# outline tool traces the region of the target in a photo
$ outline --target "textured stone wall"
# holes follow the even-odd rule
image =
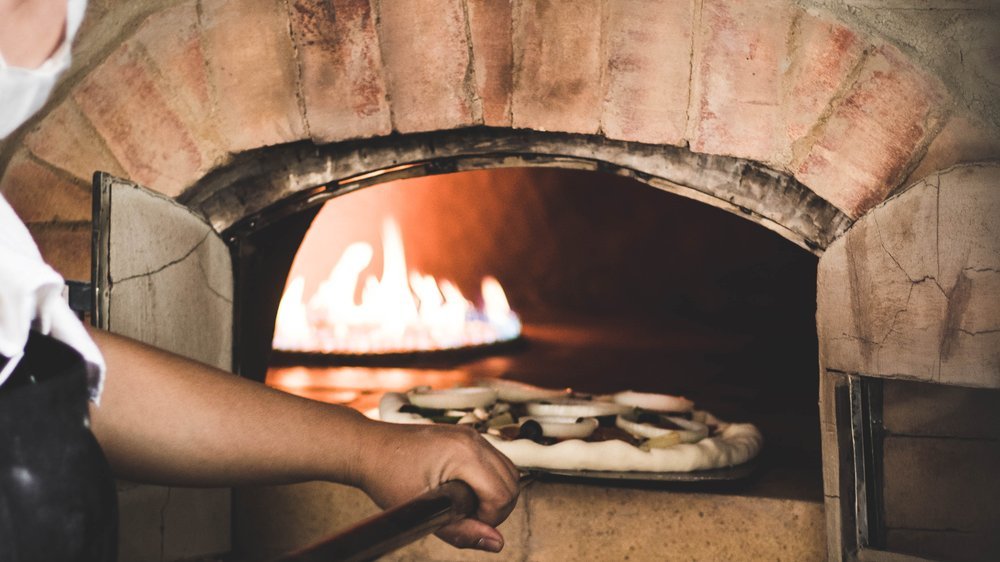
[[[965,47],[965,43],[915,50],[897,25],[883,38],[876,17],[895,6],[856,7],[848,13],[816,2],[706,0],[673,2],[605,1],[344,0],[122,2],[94,0],[77,48],[76,62],[44,113],[0,146],[0,187],[28,222],[51,260],[68,276],[82,277],[87,256],[58,251],[66,240],[84,236],[90,175],[97,168],[121,175],[174,197],[241,151],[307,139],[319,143],[480,125],[597,134],[611,139],[685,146],[697,152],[749,158],[794,177],[852,217],[860,216],[917,173],[924,175],[959,161],[996,155],[1000,137],[984,106],[966,103],[954,91],[969,81],[941,80],[932,70],[938,51]],[[961,10],[965,18],[996,19],[995,9],[972,6]]]
[[[931,175],[870,212],[829,248],[820,260],[817,296],[817,314],[821,364],[826,370],[976,387],[1000,388],[1000,164],[964,165]]]

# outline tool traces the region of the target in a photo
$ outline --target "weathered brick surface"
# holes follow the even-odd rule
[[[794,23],[789,68],[785,75],[784,108],[785,133],[789,141],[794,142],[807,137],[836,95],[851,84],[847,83],[852,72],[861,59],[865,45],[855,32],[838,22],[800,12]]]
[[[331,142],[345,139],[383,135],[392,131],[378,37],[375,26],[375,17],[370,0],[296,0],[289,3],[291,24],[302,70],[302,90],[310,133],[317,142]]]
[[[1000,133],[990,130],[986,124],[967,116],[958,115],[950,118],[941,131],[930,144],[926,154],[917,167],[910,175],[906,183],[912,183],[923,178],[936,171],[948,168],[955,164],[996,159],[1000,153]]]
[[[484,124],[490,126],[511,126],[511,110],[513,54],[512,37],[512,0],[466,0],[472,46],[477,94],[481,100]]]
[[[44,260],[62,275],[65,279],[87,281],[91,280],[91,239],[92,229],[90,221],[83,222],[61,223],[34,223],[28,224],[28,228],[40,251]]]
[[[1000,165],[965,165],[932,176],[875,209],[857,222],[843,237],[827,248],[818,265],[817,320],[821,364],[831,369],[889,377],[905,377],[941,383],[1000,389],[1000,223]]]
[[[732,155],[780,165],[789,149],[782,125],[782,74],[787,54],[787,46],[795,9],[785,0],[736,3],[723,0],[704,0],[702,9],[700,29],[696,31],[690,125],[690,147],[697,152]]]
[[[150,16],[137,31],[132,40],[142,46],[158,72],[159,87],[169,103],[191,132],[203,159],[202,173],[207,172],[212,165],[224,155],[225,149],[216,129],[213,114],[213,101],[210,90],[196,2],[186,2],[158,12]]]
[[[695,2],[691,0],[664,2],[652,0],[624,0],[606,4],[607,16],[604,24],[606,68],[602,129],[609,138],[657,144],[681,144],[684,139],[688,111],[693,19]]]
[[[0,182],[0,191],[24,222],[83,221],[91,220],[91,194],[88,182],[75,178],[64,172],[60,172],[30,156],[24,151],[20,151],[9,163]]]
[[[467,24],[462,2],[458,0],[398,0],[389,2],[380,2],[380,37],[394,128],[402,133],[454,128],[480,123],[482,119],[482,109],[478,99],[474,97],[475,84],[471,80],[473,67],[469,55],[469,44],[466,31]]]
[[[945,98],[943,87],[935,80],[919,70],[894,48],[882,45],[867,59],[858,79],[835,108],[812,146],[795,172],[796,178],[852,217],[857,217],[878,203],[905,178],[907,170],[936,127]]]
[[[513,127],[580,133],[595,133],[599,130],[602,105],[601,67],[601,35],[602,3],[595,0],[554,0],[547,2],[514,0],[514,91],[512,105]]]
[[[230,151],[234,152],[298,140],[306,136],[305,124],[300,111],[297,87],[297,64],[289,31],[288,15],[283,3],[266,0],[204,0],[201,5],[204,53],[208,62],[209,76],[218,109],[218,128]]]
[[[124,43],[98,67],[84,78],[73,91],[73,98],[103,138],[108,147],[125,170],[128,177],[148,187],[170,194],[176,194],[192,181],[198,178],[205,165],[194,134],[171,106],[157,81],[157,75],[151,68],[141,49],[130,43]]]
[[[120,176],[126,174],[94,127],[81,112],[72,98],[68,98],[45,117],[39,126],[25,137],[24,143],[34,155],[88,183],[96,170],[104,171]]]

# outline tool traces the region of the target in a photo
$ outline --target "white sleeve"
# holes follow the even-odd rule
[[[97,403],[103,386],[105,363],[97,347],[62,295],[64,280],[57,272],[44,262],[38,249],[25,226],[4,198],[0,195],[0,354],[10,359],[0,372],[0,385],[6,380],[22,356],[31,328],[53,337],[71,346],[81,354],[87,363],[91,401]]]

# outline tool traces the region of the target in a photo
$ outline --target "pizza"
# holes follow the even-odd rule
[[[661,394],[626,391],[604,396],[578,395],[567,389],[549,389],[503,379],[487,379],[473,386],[441,390],[419,387],[405,393],[386,393],[380,401],[378,417],[384,421],[399,423],[439,423],[468,424],[476,428],[484,438],[521,468],[579,471],[653,472],[687,472],[735,466],[749,461],[759,453],[763,442],[762,435],[753,424],[723,422],[684,397]]]

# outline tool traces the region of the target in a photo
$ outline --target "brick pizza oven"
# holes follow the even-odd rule
[[[319,204],[386,181],[499,168],[563,168],[615,175],[721,209],[780,235],[817,264],[814,289],[818,370],[797,373],[812,385],[822,459],[822,497],[763,496],[723,490],[661,489],[540,482],[529,488],[506,526],[505,559],[827,559],[831,560],[984,559],[1000,557],[1000,485],[993,474],[1000,458],[1000,169],[1000,15],[992,2],[928,1],[922,11],[896,1],[761,0],[415,0],[151,1],[91,0],[74,65],[41,115],[0,144],[0,188],[32,231],[47,259],[69,279],[90,280],[94,250],[97,324],[253,378],[263,379],[273,315],[289,264]],[[360,492],[326,483],[240,491],[171,489],[120,483],[122,560],[269,555],[326,534],[374,509]],[[399,553],[405,559],[470,559],[430,539]]]

